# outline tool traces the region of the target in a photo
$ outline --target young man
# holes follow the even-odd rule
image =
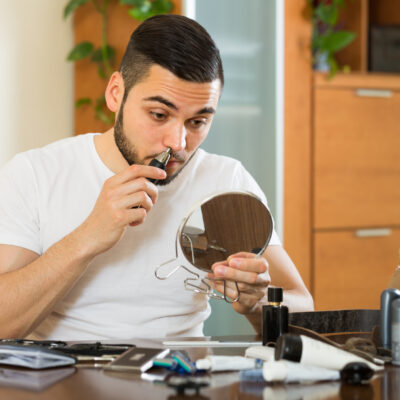
[[[209,35],[199,24],[185,17],[168,15],[153,17],[142,24],[132,35],[119,70],[110,78],[105,94],[107,106],[116,113],[115,127],[102,134],[88,134],[59,141],[45,147],[17,155],[0,172],[0,301],[2,308],[0,319],[0,337],[30,337],[36,339],[125,339],[133,337],[160,337],[182,335],[201,335],[203,322],[210,313],[206,296],[183,290],[181,273],[166,281],[158,281],[153,270],[172,255],[176,230],[187,208],[215,191],[240,189],[250,191],[263,196],[259,188],[240,163],[232,159],[208,154],[198,148],[208,134],[223,86],[223,70],[218,50]],[[256,330],[260,332],[260,315],[269,283],[285,287],[285,301],[291,310],[312,310],[312,300],[296,269],[275,234],[264,256],[256,259],[253,254],[240,253],[213,267],[214,275],[228,280],[228,296],[236,297],[234,281],[238,282],[242,294],[234,309],[247,317]],[[169,147],[173,153],[165,171],[148,166],[151,159]],[[158,187],[145,178],[162,180]]]

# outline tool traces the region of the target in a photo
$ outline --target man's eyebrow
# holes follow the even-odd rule
[[[168,100],[161,96],[152,96],[144,99],[146,101],[152,101],[159,102],[167,106],[168,107],[177,111],[178,107],[174,104]],[[212,107],[205,107],[197,111],[196,115],[199,114],[215,114],[216,110]]]
[[[203,108],[196,113],[197,114],[215,114],[216,110],[212,107],[205,107]]]
[[[153,96],[143,99],[146,101],[154,101],[159,102],[165,105],[170,108],[175,109],[173,110],[178,110],[177,106],[168,100],[164,98],[161,96]]]

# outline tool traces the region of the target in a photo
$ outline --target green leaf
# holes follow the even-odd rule
[[[95,114],[96,119],[98,119],[107,124],[111,125],[113,122],[114,113],[110,112],[106,108],[107,112],[104,111],[106,104],[106,102],[104,96],[102,96],[97,99],[96,100],[96,104],[94,108]]]
[[[91,60],[94,62],[99,63],[103,62],[103,51],[101,46],[100,48],[96,49],[92,54]],[[112,46],[108,45],[106,47],[106,58],[111,61],[114,60],[115,56],[115,50]]]
[[[140,21],[143,21],[153,16],[161,14],[165,14],[169,12],[173,9],[173,3],[169,0],[156,0],[152,1],[148,0],[142,0],[141,5],[129,10],[129,14],[134,18]]]
[[[142,6],[143,4],[146,0],[120,0],[120,4],[123,5],[128,5],[133,7]]]
[[[77,109],[83,106],[84,105],[88,105],[92,104],[92,100],[89,98],[79,98],[75,103],[75,108]]]
[[[169,0],[154,0],[152,4],[152,12],[155,14],[153,15],[164,14],[168,13],[172,10],[173,6],[172,2]]]
[[[128,11],[128,14],[135,19],[141,21],[143,21],[148,18],[148,13],[144,13],[139,9],[141,8],[133,8]]]
[[[328,62],[330,67],[329,79],[332,79],[336,74],[338,70],[338,65],[336,61],[332,55],[328,58]]]
[[[334,53],[342,49],[351,43],[356,37],[355,33],[342,30],[344,31],[339,31],[326,35],[321,36],[321,43],[320,50],[324,51],[324,50],[330,53]]]
[[[140,21],[143,21],[152,16],[151,9],[152,5],[150,1],[149,0],[145,0],[142,5],[129,10],[128,13],[134,18]]]
[[[326,5],[322,3],[320,3],[315,10],[315,16],[323,22],[331,26],[335,26],[337,22],[338,16],[338,8],[335,4]]]
[[[92,43],[88,42],[80,42],[82,43],[77,44],[70,52],[67,57],[68,62],[69,61],[75,61],[80,60],[87,57],[91,55],[94,47]]]
[[[103,110],[99,108],[95,108],[95,115],[96,119],[98,119],[107,124],[111,125],[113,122],[112,118],[107,115]]]
[[[334,4],[335,4],[341,7],[342,8],[344,8],[345,4],[345,0],[334,0]]]
[[[90,0],[70,0],[64,8],[63,17],[65,19],[79,7],[87,3]]]
[[[97,71],[98,71],[98,74],[100,78],[104,79],[108,78],[107,77],[103,63],[99,63]]]
[[[345,64],[342,68],[342,72],[347,74],[348,73],[352,72],[351,71],[351,67],[350,66],[346,64],[346,66]]]

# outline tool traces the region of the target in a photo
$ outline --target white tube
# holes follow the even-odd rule
[[[201,369],[213,371],[228,371],[239,370],[252,369],[257,367],[258,361],[255,359],[238,356],[207,356],[206,358],[197,360],[196,363],[196,368]]]
[[[248,357],[254,358],[266,361],[270,361],[274,360],[274,356],[275,350],[273,347],[263,346],[252,346],[248,348],[247,348],[245,352],[245,356]]]
[[[300,363],[310,365],[326,368],[340,370],[347,364],[351,362],[362,362],[367,364],[372,370],[380,370],[384,367],[375,365],[374,363],[370,362],[363,358],[355,355],[349,352],[336,347],[308,337],[303,335],[300,335],[302,343],[302,349]]]
[[[278,361],[272,361],[264,362],[263,369],[263,377],[268,382],[308,382],[330,380],[340,380],[340,371],[312,366],[307,366],[297,363],[285,360],[280,360]]]

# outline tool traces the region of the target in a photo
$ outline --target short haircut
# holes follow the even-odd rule
[[[132,87],[147,76],[150,68],[155,63],[168,70],[181,79],[193,82],[204,83],[219,79],[222,87],[224,82],[223,69],[219,51],[215,43],[206,30],[196,21],[181,15],[157,15],[146,20],[132,33],[119,69],[124,81],[125,89],[124,97],[126,97]]]

